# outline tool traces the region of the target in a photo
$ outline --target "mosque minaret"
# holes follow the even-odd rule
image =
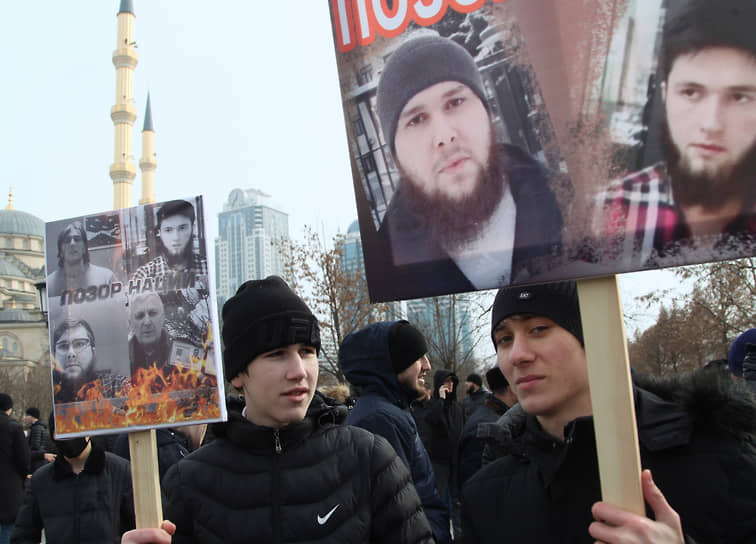
[[[139,162],[139,166],[141,170],[142,192],[142,197],[139,201],[140,205],[154,203],[154,172],[157,166],[154,149],[154,130],[153,128],[149,92],[148,94],[146,104],[144,122],[142,132],[142,157]]]
[[[110,174],[114,188],[114,208],[130,207],[131,203],[131,189],[136,173],[131,147],[132,128],[137,115],[133,97],[133,77],[138,58],[135,48],[134,33],[134,22],[135,16],[131,0],[121,0],[118,16],[117,46],[112,58],[116,71],[116,84],[115,105],[110,109],[115,131],[114,161],[110,168]]]

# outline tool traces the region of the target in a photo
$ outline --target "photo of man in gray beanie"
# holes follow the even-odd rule
[[[343,425],[348,409],[317,392],[321,343],[318,321],[306,303],[280,277],[272,277],[244,282],[222,309],[225,377],[244,397],[230,399],[228,421],[214,425],[216,439],[174,464],[163,479],[165,521],[160,529],[139,529],[126,534],[122,542],[145,543],[173,541],[200,542],[236,542],[242,536],[256,542],[361,542],[422,544],[435,542],[408,470],[388,441],[365,430]]]
[[[449,38],[427,34],[406,41],[391,54],[380,77],[377,90],[377,111],[384,137],[394,158],[401,177],[398,188],[389,205],[379,233],[388,254],[381,276],[395,296],[425,296],[442,292],[458,292],[506,285],[540,272],[541,262],[560,254],[562,243],[562,214],[542,165],[520,148],[497,140],[486,90],[474,59],[465,48]]]

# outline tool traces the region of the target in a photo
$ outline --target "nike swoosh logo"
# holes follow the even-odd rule
[[[329,520],[332,515],[340,505],[341,504],[337,504],[333,509],[324,516],[322,518],[319,514],[317,517],[317,521],[319,525],[324,525]]]

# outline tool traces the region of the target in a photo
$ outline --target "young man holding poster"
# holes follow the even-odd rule
[[[664,107],[661,136],[664,161],[614,182],[597,198],[603,203],[597,225],[601,236],[622,236],[613,252],[639,260],[642,265],[667,257],[674,258],[702,251],[698,261],[752,255],[756,247],[756,194],[754,182],[756,175],[756,33],[752,30],[756,16],[756,2],[752,0],[694,0],[670,7],[663,31],[660,63],[662,74],[661,93]]]
[[[392,53],[383,70],[377,89],[377,109],[382,129],[401,174],[399,186],[390,203],[379,232],[385,257],[381,270],[371,276],[371,291],[384,293],[394,299],[501,286],[530,276],[540,270],[541,264],[561,252],[562,214],[542,166],[526,153],[513,145],[497,143],[483,83],[474,60],[464,47],[447,38],[428,35],[408,40]]]
[[[313,542],[433,543],[433,537],[408,471],[387,441],[362,429],[341,425],[348,410],[342,405],[330,405],[325,397],[316,392],[320,343],[318,322],[304,302],[279,277],[272,276],[265,279],[245,282],[223,308],[224,367],[227,379],[244,394],[244,405],[230,409],[228,422],[214,425],[215,440],[173,465],[163,480],[165,517],[175,523],[174,543]],[[163,530],[147,529],[125,534],[123,542],[169,542],[173,524],[165,524]]]
[[[496,457],[466,483],[463,494],[463,535],[468,543],[492,543],[501,541],[501,527],[506,527],[507,542],[541,542],[602,543],[639,542],[659,544],[688,542],[733,544],[756,542],[755,494],[756,484],[756,451],[754,444],[756,405],[750,394],[723,374],[704,372],[663,380],[640,376],[635,377],[634,393],[642,468],[642,487],[649,517],[638,516],[601,501],[601,495],[586,358],[575,282],[563,282],[500,290],[493,304],[491,336],[496,349],[498,364],[520,401],[493,428],[491,445]]]

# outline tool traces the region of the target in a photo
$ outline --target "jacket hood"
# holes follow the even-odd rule
[[[358,390],[359,396],[371,393],[379,395],[400,406],[408,406],[412,399],[401,385],[393,368],[389,347],[388,335],[391,328],[397,321],[375,323],[348,335],[344,339],[339,350],[339,361],[343,372],[348,381]]]
[[[633,374],[636,413],[640,423],[638,433],[639,441],[650,450],[655,451],[687,443],[696,428],[704,429],[713,434],[751,441],[756,431],[756,399],[741,382],[733,382],[727,374],[715,369],[701,369],[687,374],[663,377],[640,374]],[[517,403],[495,423],[479,425],[478,436],[488,441],[497,456],[506,453],[517,453],[520,449],[519,439],[525,431],[529,417]]]
[[[434,383],[432,395],[435,398],[440,398],[438,390],[445,381],[451,376],[454,386],[454,390],[451,398],[456,399],[457,391],[457,387],[459,383],[459,380],[455,373],[450,370],[446,369],[438,369],[434,374]]]

